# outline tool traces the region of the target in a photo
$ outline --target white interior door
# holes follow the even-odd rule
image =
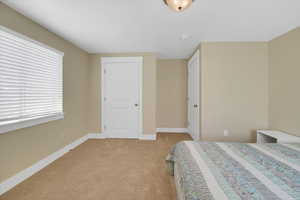
[[[102,58],[102,125],[102,129],[108,137],[117,138],[138,138],[141,132],[141,111],[142,107],[141,100],[141,83],[142,57],[111,57],[109,58]]]
[[[200,126],[199,128],[200,120],[200,107],[199,103],[200,83],[199,78],[200,76],[199,51],[197,51],[188,62],[188,102],[188,131],[191,136],[194,140],[199,140],[200,136]]]

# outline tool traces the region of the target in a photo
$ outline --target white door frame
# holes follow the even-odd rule
[[[137,138],[137,139],[141,137],[143,134],[143,57],[101,57],[100,66],[101,70],[100,71],[101,81],[100,85],[101,91],[101,103],[100,101],[101,107],[100,115],[101,123],[101,129],[102,133],[106,135],[106,137],[112,137],[110,136],[105,134],[105,123],[104,125],[105,117],[104,101],[105,95],[104,83],[105,84],[104,78],[104,74],[105,74],[103,65],[107,63],[125,63],[129,62],[130,63],[134,62],[135,63],[139,63],[141,67],[139,69],[139,75],[140,73],[139,80],[139,128],[139,132]]]
[[[200,96],[201,98],[200,91],[200,76],[201,72],[200,63],[200,52],[198,49],[190,59],[188,62],[188,69],[189,71],[189,67],[190,63],[194,62],[194,60],[195,60],[197,64],[196,67],[196,71],[195,73],[197,74],[196,79],[194,83],[197,87],[196,86],[198,93],[197,91],[196,104],[198,105],[197,110],[198,108],[199,112],[198,120],[195,120],[195,124],[197,129],[197,133],[195,137],[195,138],[189,133],[194,140],[198,140],[201,138],[200,123],[201,117],[201,113]],[[189,106],[189,102],[188,100],[188,105],[186,106]],[[189,82],[189,78],[188,76],[188,80]],[[189,116],[189,113],[188,114]]]

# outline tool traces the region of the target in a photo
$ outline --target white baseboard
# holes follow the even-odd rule
[[[0,195],[1,195],[8,191],[17,185],[33,175],[53,162],[71,150],[83,143],[89,139],[101,139],[110,138],[105,135],[106,134],[100,133],[90,133],[76,140],[70,144],[55,152],[43,159],[37,162],[31,166],[19,172],[15,175],[0,183]],[[156,140],[156,135],[143,135],[138,138],[141,140]]]
[[[103,133],[89,133],[88,136],[89,139],[104,139],[109,138],[122,139],[122,136],[118,137],[111,137]],[[138,139],[143,140],[156,140],[156,133],[155,135],[151,134],[144,134],[140,136],[139,137]],[[138,138],[133,137],[132,139],[136,139]],[[130,139],[132,138],[128,138],[126,139]]]
[[[41,160],[29,167],[21,171],[15,175],[0,183],[0,195],[2,195],[3,194],[17,185],[39,171],[44,168],[51,163],[61,157],[68,152],[84,142],[89,139],[87,135],[84,136],[76,140],[72,143],[53,153],[45,158]]]
[[[152,135],[148,134],[150,135],[146,134],[148,135],[144,134],[142,135],[140,135],[139,139],[142,140],[156,140],[156,133],[155,135],[151,134]]]
[[[156,132],[163,133],[188,133],[188,129],[186,128],[157,128]]]

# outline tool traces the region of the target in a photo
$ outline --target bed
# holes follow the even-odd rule
[[[205,142],[185,141],[177,144],[172,148],[167,158],[168,169],[171,175],[174,175],[178,200],[260,200],[300,200],[300,143],[290,144],[255,144],[233,143],[217,143]]]

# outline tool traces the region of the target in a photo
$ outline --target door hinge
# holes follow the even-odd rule
[[[108,100],[106,99],[108,98],[104,97],[104,101]]]
[[[104,125],[104,130],[106,130],[106,125]]]
[[[104,74],[106,74],[106,69],[104,69]]]

